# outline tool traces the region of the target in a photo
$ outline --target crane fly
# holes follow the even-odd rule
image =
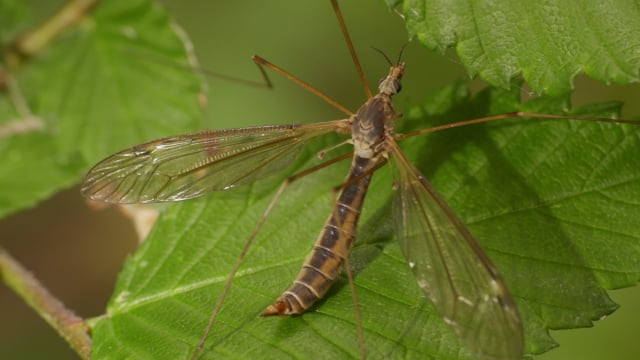
[[[330,160],[288,178],[279,188],[256,225],[227,280],[199,344],[193,355],[194,359],[202,348],[241,261],[260,227],[288,184],[317,170],[349,157],[353,161],[344,183],[337,188],[339,193],[329,216],[313,248],[292,285],[265,310],[263,315],[289,315],[302,313],[325,294],[344,266],[349,276],[348,256],[354,242],[358,220],[369,183],[375,171],[387,163],[392,163],[396,175],[393,208],[397,237],[402,251],[419,287],[436,311],[461,339],[473,354],[482,359],[520,359],[524,352],[523,327],[515,302],[499,272],[462,222],[420,172],[413,166],[397,144],[397,140],[442,129],[516,117],[605,121],[597,118],[525,113],[509,113],[460,122],[406,134],[395,134],[395,120],[401,116],[394,109],[391,98],[398,93],[405,66],[400,57],[394,63],[387,58],[390,68],[388,75],[379,82],[378,92],[374,97],[369,91],[336,1],[331,0],[333,7],[369,100],[354,113],[350,111],[319,91],[258,56],[254,56],[255,63],[281,74],[299,84],[347,114],[349,118],[312,124],[265,126],[219,130],[209,130],[154,140],[119,152],[101,161],[87,173],[81,192],[89,198],[106,202],[124,204],[180,201],[254,182],[284,169],[309,140],[329,133],[350,134],[350,139],[344,142],[353,145],[353,152]]]

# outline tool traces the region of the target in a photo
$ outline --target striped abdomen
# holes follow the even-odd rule
[[[271,305],[263,312],[263,316],[276,315],[289,315],[302,313],[325,294],[336,279],[344,263],[345,259],[349,254],[355,239],[357,224],[365,195],[371,178],[371,168],[375,164],[374,160],[355,156],[349,173],[345,181],[347,183],[340,195],[331,214],[325,223],[323,229],[315,243],[312,251],[307,257],[299,273],[291,286]]]

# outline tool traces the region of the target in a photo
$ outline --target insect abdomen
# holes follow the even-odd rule
[[[312,251],[307,257],[299,273],[291,286],[272,304],[263,312],[263,316],[300,314],[306,310],[315,302],[324,296],[339,274],[345,259],[349,254],[355,239],[357,224],[365,195],[372,175],[368,170],[373,160],[355,157],[350,172],[345,181],[346,185],[341,193],[331,214],[325,223],[323,229],[315,243]]]

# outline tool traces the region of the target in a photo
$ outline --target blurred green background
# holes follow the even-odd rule
[[[328,1],[257,0],[227,1],[166,0],[161,2],[191,37],[202,68],[251,80],[261,80],[260,74],[250,58],[255,53],[282,67],[335,98],[349,108],[356,109],[365,99],[333,13]],[[137,242],[133,228],[125,218],[113,208],[95,212],[86,206],[77,189],[73,188],[59,194],[34,209],[27,210],[0,221],[0,242],[56,295],[83,317],[98,316],[103,312],[119,269],[126,255],[134,251]],[[317,122],[343,117],[338,111],[286,80],[273,75],[275,90],[252,87],[209,78],[207,118],[209,127],[219,128],[281,123]],[[597,322],[594,328],[553,332],[561,347],[538,358],[548,360],[573,359],[636,359],[640,349],[636,334],[640,329],[640,286],[612,291],[611,296],[622,307],[604,321]],[[346,21],[370,85],[374,89],[377,79],[387,73],[387,63],[370,46],[378,47],[393,58],[407,41],[403,21],[380,1],[350,0],[341,3]],[[0,286],[0,359],[72,359],[77,357],[51,329],[4,286]],[[452,50],[443,56],[432,52],[412,41],[404,52],[407,69],[398,106],[418,101],[435,89],[467,75]],[[614,99],[626,101],[624,117],[638,117],[640,106],[635,100],[640,93],[639,86],[606,86],[580,76],[575,82],[576,92],[573,100],[578,104]],[[54,10],[57,3],[32,1],[34,14],[41,19]],[[484,84],[475,79],[472,86],[479,88]]]

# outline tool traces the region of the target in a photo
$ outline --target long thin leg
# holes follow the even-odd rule
[[[252,59],[260,69],[266,82],[268,87],[272,86],[271,82],[265,72],[263,67],[266,67],[290,80],[319,97],[337,109],[350,116],[354,113],[327,95],[297,77],[269,62],[263,58],[257,55],[253,55]],[[349,34],[340,9],[337,0],[330,0],[335,13],[353,61],[366,95],[368,99],[373,96],[368,86],[361,66]]]
[[[305,176],[338,162],[353,156],[352,152],[345,154],[312,167],[289,177],[283,181],[255,225],[231,271],[225,282],[224,286],[220,295],[217,300],[206,327],[191,357],[192,360],[196,359],[202,349],[209,334],[232,282],[232,281],[258,232],[281,195],[284,192],[285,188],[295,181]]]
[[[335,13],[344,37],[357,72],[364,89],[366,95],[368,99],[372,98],[372,94],[368,86],[361,66],[349,34],[340,9],[337,0],[330,0]]]
[[[349,261],[347,256],[344,261],[344,266],[350,288],[351,292],[355,319],[357,331],[358,344],[361,357],[362,360],[366,359],[366,354],[364,344],[364,338],[360,313],[354,281]]]
[[[514,118],[526,118],[560,120],[571,120],[593,122],[605,122],[640,125],[640,120],[633,120],[613,119],[587,116],[559,115],[535,113],[522,112],[513,112],[467,120],[446,124],[402,134],[396,134],[395,139],[400,140],[423,134],[454,128],[493,121]]]
[[[299,79],[299,78],[280,68],[257,55],[253,55],[252,60],[262,69],[263,66],[277,73],[299,85],[306,90],[310,92],[319,97],[337,109],[343,112],[349,116],[350,116],[354,113],[327,95],[303,81]]]

